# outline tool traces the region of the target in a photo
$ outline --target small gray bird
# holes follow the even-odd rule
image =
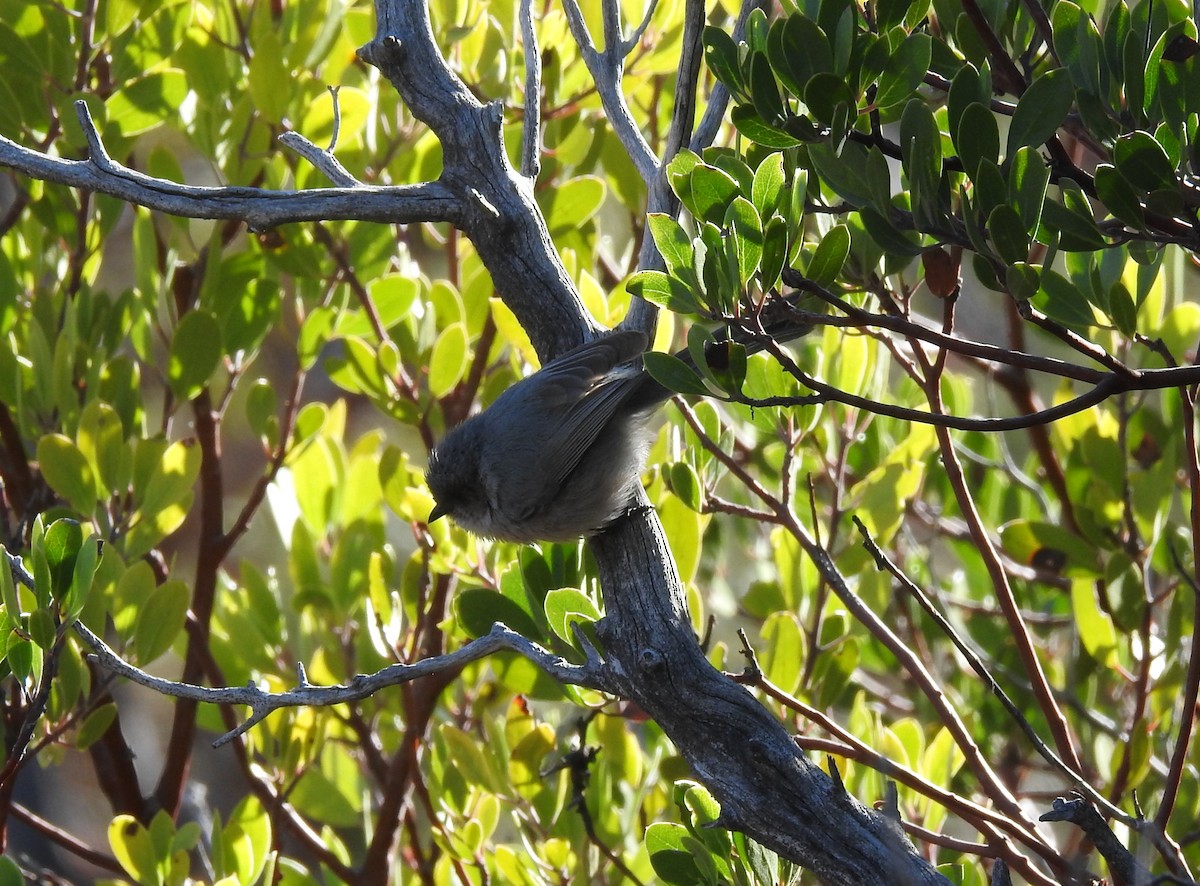
[[[436,503],[428,522],[447,516],[477,536],[523,543],[538,541],[569,541],[596,533],[629,509],[653,437],[647,422],[655,407],[671,395],[646,374],[639,359],[647,345],[647,337],[638,331],[619,331],[580,345],[509,388],[486,409],[452,429],[431,453],[426,479]]]

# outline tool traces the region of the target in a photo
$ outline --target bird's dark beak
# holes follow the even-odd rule
[[[426,521],[426,525],[431,524],[436,521],[447,515],[448,511],[443,505],[434,503],[436,504],[430,513]]]

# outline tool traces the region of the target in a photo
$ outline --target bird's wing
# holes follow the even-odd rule
[[[545,465],[545,489],[550,490],[560,487],[603,432],[632,391],[636,389],[641,380],[635,369],[627,373],[607,380],[595,386],[567,411],[561,425],[547,442],[543,449],[548,456]]]
[[[635,331],[619,331],[591,341],[579,346],[547,364],[533,376],[538,379],[538,395],[544,407],[570,409],[590,394],[602,377],[616,366],[634,359],[644,351],[647,340],[643,333]]]

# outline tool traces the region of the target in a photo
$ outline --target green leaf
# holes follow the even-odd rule
[[[115,817],[110,824],[108,830],[109,843],[117,860],[128,874],[139,884],[161,884],[161,876],[157,869],[157,861],[149,833],[132,815],[122,814]]]
[[[722,223],[727,206],[737,196],[739,189],[737,183],[728,173],[708,165],[697,165],[690,174],[691,193],[693,201],[693,210],[698,219],[716,224]]]
[[[751,197],[753,203],[761,219],[769,220],[779,204],[785,182],[783,155],[776,152],[767,155],[759,164],[754,175]]]
[[[778,285],[783,267],[786,261],[789,244],[788,237],[788,222],[777,216],[770,219],[764,231],[762,257],[760,261],[760,285],[765,293]]]
[[[24,875],[16,863],[9,856],[0,856],[0,886],[25,886],[26,881]]]
[[[1108,663],[1115,653],[1117,642],[1117,635],[1111,617],[1101,610],[1096,595],[1095,580],[1091,578],[1081,578],[1071,582],[1071,600],[1075,626],[1082,644],[1092,658],[1103,664]]]
[[[1024,262],[1017,262],[1007,268],[1005,278],[1005,285],[1011,295],[1018,301],[1026,301],[1033,298],[1039,290],[1041,278],[1040,268]]]
[[[724,83],[736,98],[746,95],[738,59],[738,49],[731,36],[723,28],[708,26],[704,30],[703,39],[705,60],[709,68],[720,82]]]
[[[1100,57],[1102,50],[1100,35],[1089,15],[1079,6],[1069,0],[1060,0],[1054,6],[1051,18],[1055,50],[1062,64],[1066,66],[1076,86],[1094,94],[1099,92],[1100,80]]]
[[[806,268],[805,276],[822,287],[827,287],[833,284],[840,273],[850,250],[851,240],[849,228],[844,224],[837,224],[822,239]]]
[[[307,370],[312,367],[337,327],[340,312],[332,306],[322,305],[313,309],[307,316],[301,326],[297,347],[297,357],[301,368]]]
[[[547,189],[549,197],[546,213],[546,223],[552,237],[580,228],[594,217],[604,202],[606,191],[604,180],[597,176],[582,176],[571,179],[558,187]]]
[[[764,645],[760,653],[760,660],[767,678],[786,693],[794,693],[799,688],[802,666],[805,659],[805,637],[796,615],[789,612],[774,612],[765,621],[760,632]]]
[[[987,230],[999,256],[1005,263],[1010,264],[1028,260],[1030,237],[1026,232],[1024,223],[1016,210],[1007,204],[1001,204],[994,209],[988,217]]]
[[[67,501],[74,510],[81,514],[91,514],[95,508],[97,499],[95,478],[88,460],[75,444],[62,434],[51,434],[42,437],[37,444],[37,457],[42,476],[54,492]]]
[[[281,125],[287,112],[289,100],[295,93],[292,80],[284,62],[283,49],[280,39],[275,33],[267,32],[254,42],[248,75],[249,93],[256,111],[272,124]]]
[[[486,635],[498,621],[529,639],[538,640],[543,639],[543,634],[529,614],[515,602],[499,592],[485,588],[469,588],[456,593],[453,606],[454,615],[461,628],[472,638]]]
[[[626,288],[630,293],[658,306],[679,314],[692,314],[700,312],[701,308],[699,303],[688,286],[677,278],[659,271],[640,271],[628,281]],[[689,245],[689,257],[692,252]]]
[[[1136,229],[1141,230],[1145,228],[1144,212],[1133,188],[1125,177],[1111,164],[1098,164],[1094,174],[1095,187],[1098,197],[1108,211],[1116,218]]]
[[[569,643],[574,643],[571,625],[577,623],[593,623],[600,620],[600,613],[595,604],[591,599],[576,588],[569,587],[554,589],[547,593],[544,603],[546,618],[551,628],[559,638]]]
[[[79,448],[100,481],[96,492],[101,498],[111,492],[124,490],[130,482],[132,469],[132,450],[125,442],[124,425],[116,410],[102,400],[94,399],[86,403],[81,413],[76,435]]]
[[[725,217],[725,225],[730,231],[737,261],[739,278],[743,284],[749,281],[758,270],[763,248],[763,237],[762,222],[754,205],[743,197],[738,196],[731,203]]]
[[[220,326],[220,343],[231,353],[255,351],[269,330],[278,323],[281,298],[280,285],[273,280],[260,278],[251,281],[244,287],[230,287],[219,289],[217,297],[211,302],[211,308]]]
[[[443,397],[453,390],[463,376],[468,366],[468,336],[465,326],[461,323],[453,323],[442,330],[435,343],[431,353],[429,365],[429,388],[434,397]]]
[[[860,218],[867,233],[879,248],[890,254],[913,257],[921,253],[924,247],[920,243],[911,233],[900,228],[890,219],[878,212],[871,206],[867,206],[860,210]]]
[[[751,105],[739,105],[731,111],[731,121],[737,131],[747,138],[765,147],[776,149],[784,149],[796,147],[816,138],[815,128],[811,139],[802,139],[779,128],[766,123]]]
[[[1027,232],[1031,235],[1035,234],[1039,225],[1050,175],[1050,170],[1036,149],[1027,146],[1019,149],[1011,160],[1011,166],[1009,179],[1010,201],[1015,207]]]
[[[1011,156],[1022,146],[1039,147],[1051,138],[1061,125],[1071,107],[1074,93],[1070,76],[1066,70],[1058,68],[1039,75],[1020,98],[1009,127],[1006,155]]]
[[[710,377],[722,390],[735,395],[741,392],[747,369],[746,348],[742,344],[727,340],[706,342],[703,346],[706,367]]]
[[[645,370],[659,383],[669,390],[684,394],[710,396],[711,393],[695,370],[681,359],[673,355],[660,352],[648,351],[643,356]]]
[[[175,69],[165,69],[144,76],[130,82],[114,93],[105,102],[105,111],[109,124],[115,127],[120,134],[127,138],[143,134],[177,117],[180,107],[189,92],[186,72]]]
[[[967,63],[960,68],[953,78],[947,97],[947,113],[948,131],[957,143],[957,135],[960,129],[963,115],[968,107],[973,104],[981,105],[989,114],[988,105],[992,96],[990,77],[986,68],[982,74],[974,65]],[[967,172],[972,172],[968,167]]]
[[[74,746],[77,750],[84,751],[107,732],[115,719],[117,712],[117,705],[111,702],[99,706],[88,714],[80,725],[76,733]]]
[[[754,108],[762,119],[769,124],[776,125],[783,123],[788,115],[785,106],[769,62],[765,53],[753,53],[749,59],[749,68],[750,72],[749,87]]]
[[[827,125],[833,125],[838,115],[839,108],[849,108],[854,106],[855,102],[853,93],[844,78],[833,73],[826,72],[813,75],[807,84],[803,98],[814,118]]]
[[[802,15],[792,15],[775,21],[768,35],[767,56],[776,74],[790,92],[797,97],[803,97],[810,79],[817,74],[832,71],[832,51],[825,33],[811,20]]]
[[[809,156],[819,177],[841,197],[856,208],[871,204],[872,197],[867,170],[867,150],[861,145],[852,141],[846,143],[839,156],[828,144],[814,144],[809,147]]]
[[[1062,203],[1048,199],[1043,208],[1043,227],[1059,235],[1059,249],[1070,252],[1092,251],[1104,248],[1107,244],[1096,225],[1089,202],[1081,190],[1068,179],[1060,179],[1059,186]],[[1045,242],[1041,231],[1038,238]]]
[[[1049,317],[1060,322],[1077,331],[1085,330],[1095,325],[1095,318],[1092,309],[1083,293],[1067,278],[1052,269],[1043,269],[1041,281],[1041,290],[1033,303]]]
[[[910,100],[921,84],[928,71],[932,54],[932,39],[928,33],[916,32],[907,36],[890,58],[880,78],[876,98],[876,105],[882,110]]]
[[[900,135],[903,169],[910,183],[914,215],[922,224],[938,224],[942,216],[939,189],[942,171],[942,156],[940,132],[932,111],[923,99],[919,97],[909,100],[905,105],[900,122]]]
[[[677,462],[670,465],[665,475],[670,490],[675,495],[690,509],[697,512],[702,512],[704,493],[703,485],[697,472],[688,462]]]
[[[79,521],[67,518],[54,520],[46,530],[43,544],[46,557],[50,569],[51,593],[54,599],[61,601],[70,588],[78,555],[83,544],[83,532]]]
[[[668,271],[673,275],[678,276],[681,269],[690,269],[692,262],[692,250],[691,239],[674,218],[663,213],[648,213],[647,224],[656,245],[666,264]]]
[[[271,849],[271,819],[256,796],[248,796],[240,801],[231,814],[224,830],[223,841],[234,858],[233,870],[239,883],[255,883],[261,875]]]
[[[661,882],[675,886],[696,886],[707,882],[691,852],[686,847],[686,842],[689,838],[688,831],[683,825],[667,822],[655,822],[646,829],[645,846],[655,873]]]
[[[197,309],[190,311],[181,318],[175,330],[170,349],[167,372],[168,381],[174,395],[181,400],[189,400],[199,394],[219,365],[222,355],[222,343],[219,323],[213,314],[204,310]]]
[[[190,595],[187,585],[175,579],[164,583],[151,592],[138,615],[133,638],[137,660],[145,666],[166,652],[183,629],[190,600]]]
[[[1176,189],[1178,185],[1174,167],[1162,146],[1149,133],[1138,131],[1120,137],[1114,146],[1113,161],[1118,171],[1134,188],[1144,193],[1160,189]]]

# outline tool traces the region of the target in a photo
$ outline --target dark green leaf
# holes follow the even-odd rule
[[[816,74],[832,71],[832,54],[827,36],[814,22],[802,15],[792,15],[775,21],[768,36],[767,55],[773,70],[792,95],[800,98],[804,95],[809,80]]]
[[[703,37],[705,60],[709,68],[717,78],[728,87],[734,96],[745,96],[745,90],[738,61],[738,52],[737,47],[729,33],[721,28],[710,26],[705,28]]]
[[[1096,169],[1094,175],[1095,186],[1098,197],[1108,211],[1116,218],[1136,229],[1143,229],[1145,225],[1143,210],[1132,187],[1113,165],[1107,164],[1099,164]]]
[[[746,349],[744,345],[727,340],[708,342],[704,345],[705,362],[711,377],[724,391],[733,394],[740,394],[746,376],[747,366]]]
[[[1009,128],[1006,154],[1012,156],[1019,147],[1028,146],[1038,147],[1050,139],[1059,128],[1071,107],[1074,92],[1070,76],[1065,69],[1053,69],[1037,77],[1020,98]]]
[[[731,111],[731,121],[738,132],[758,144],[775,149],[784,149],[798,146],[811,139],[802,139],[779,128],[767,124],[751,105],[739,105]]]
[[[785,106],[769,62],[765,53],[754,53],[749,60],[750,75],[749,86],[752,102],[760,117],[770,125],[780,125],[786,118]]]
[[[1042,274],[1041,289],[1037,296],[1033,299],[1033,303],[1049,317],[1060,322],[1077,331],[1084,331],[1095,324],[1095,316],[1086,298],[1074,283],[1059,273],[1050,269],[1045,269]]]
[[[670,354],[651,351],[643,355],[645,370],[661,385],[669,390],[684,394],[708,396],[712,394],[694,369],[682,360]]]
[[[1059,246],[1062,250],[1071,252],[1090,251],[1104,248],[1107,244],[1097,228],[1086,199],[1079,190],[1063,186],[1060,182],[1060,190],[1064,203],[1048,199],[1043,208],[1043,228],[1059,237]],[[1039,240],[1045,240],[1043,231],[1039,231]]]
[[[840,224],[835,226],[823,237],[805,271],[805,276],[822,287],[827,287],[833,284],[841,270],[849,253],[851,241],[849,229],[846,225]]]
[[[1019,301],[1026,301],[1034,297],[1040,287],[1040,269],[1025,262],[1018,262],[1007,267],[1005,278],[1005,285],[1012,296]]]
[[[48,564],[50,568],[51,592],[55,600],[62,600],[71,585],[77,557],[83,544],[83,535],[80,523],[74,519],[64,518],[56,520],[47,528],[44,540],[44,548]]]
[[[760,283],[763,290],[768,291],[777,286],[788,253],[788,223],[782,218],[775,216],[767,224],[764,231],[762,257],[760,263]]]
[[[501,623],[525,637],[535,640],[543,639],[542,633],[529,615],[515,602],[497,591],[485,588],[468,588],[457,593],[454,602],[454,615],[459,625],[469,637],[475,638],[486,635],[496,623]]]
[[[977,181],[979,162],[984,159],[994,166],[998,163],[1000,145],[998,124],[993,113],[985,105],[978,103],[971,103],[963,110],[957,129],[953,130],[955,146],[964,169],[973,181]]]
[[[871,204],[871,193],[867,173],[867,150],[856,142],[847,142],[839,156],[826,144],[816,144],[809,147],[809,156],[818,175],[828,185],[842,198],[855,207]]]
[[[1117,0],[1109,9],[1103,32],[1103,50],[1105,63],[1102,69],[1107,75],[1106,96],[1111,96],[1115,86],[1122,83],[1124,76],[1124,46],[1130,27],[1130,15],[1124,0]]]
[[[876,97],[876,103],[882,110],[906,101],[914,95],[928,71],[932,50],[932,38],[925,32],[916,32],[908,36],[892,55],[880,77]]]
[[[900,135],[903,169],[909,181],[912,195],[913,210],[919,224],[933,224],[940,221],[942,214],[939,202],[939,188],[942,170],[942,154],[940,133],[934,115],[922,97],[910,99],[905,105],[900,124]]]
[[[1118,138],[1114,147],[1113,156],[1114,164],[1123,177],[1137,190],[1146,193],[1159,189],[1173,189],[1178,186],[1174,168],[1165,150],[1149,133],[1137,131]]]
[[[1070,0],[1060,0],[1054,5],[1052,20],[1054,47],[1062,64],[1066,66],[1076,86],[1093,94],[1098,93],[1100,84],[1100,57],[1102,50],[1100,35],[1088,13]]]
[[[870,237],[885,253],[910,257],[918,255],[923,251],[923,247],[913,235],[901,229],[894,223],[869,205],[860,210],[860,216],[863,226]]]
[[[986,111],[991,98],[991,80],[986,68],[982,74],[973,64],[967,63],[954,75],[947,97],[947,118],[950,135],[957,138],[963,113],[971,104],[982,104]]]
[[[998,205],[990,214],[987,223],[987,229],[999,257],[1008,265],[1028,259],[1030,239],[1023,222],[1016,210],[1006,204]]]
[[[1109,315],[1120,332],[1126,336],[1133,336],[1136,330],[1137,318],[1137,309],[1131,294],[1122,281],[1118,280],[1113,284],[1108,293]]]
[[[1019,149],[1011,159],[1010,180],[1010,200],[1017,210],[1027,232],[1031,235],[1036,233],[1040,220],[1050,174],[1050,170],[1036,149],[1028,146]]]
[[[854,105],[854,97],[844,78],[832,73],[820,73],[813,76],[808,82],[804,95],[804,101],[815,119],[827,125],[833,124],[838,107],[850,107]]]

